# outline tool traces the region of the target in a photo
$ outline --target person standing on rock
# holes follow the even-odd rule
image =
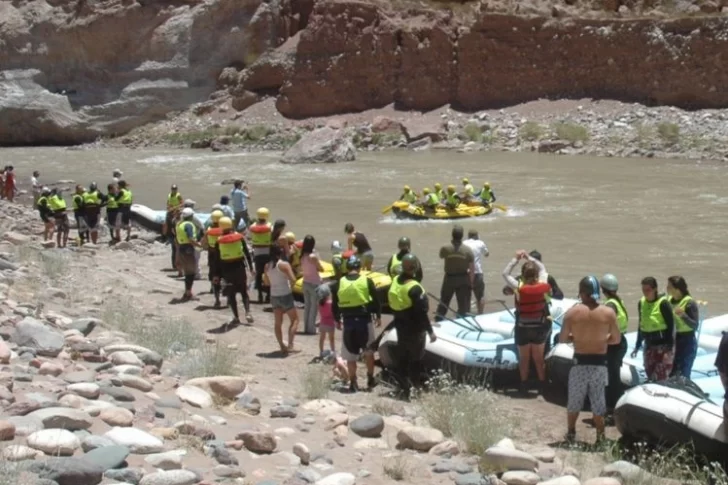
[[[472,251],[474,258],[474,274],[472,290],[476,301],[478,314],[483,314],[485,305],[485,288],[483,266],[483,258],[489,257],[489,251],[485,242],[479,239],[479,235],[476,229],[470,229],[468,232],[468,239],[462,243]]]
[[[372,314],[375,315],[376,327],[381,326],[381,308],[374,282],[369,278],[360,274],[361,262],[358,256],[354,255],[348,259],[347,264],[348,273],[332,285],[332,307],[338,330],[343,330],[342,345],[342,356],[347,362],[348,373],[350,377],[350,391],[356,393],[359,389],[357,379],[357,361],[360,355],[364,355],[367,372],[367,385],[370,390],[377,384],[374,378],[374,354],[368,346],[376,340],[375,327],[372,321]]]
[[[401,258],[401,273],[393,279],[388,294],[388,304],[394,315],[393,327],[397,330],[397,346],[396,353],[397,359],[396,370],[396,376],[405,395],[409,397],[412,388],[421,386],[422,361],[424,357],[427,334],[431,343],[435,343],[436,337],[428,316],[429,306],[426,292],[415,276],[418,270],[419,261],[414,254],[408,253]]]
[[[374,254],[366,236],[362,232],[357,232],[353,224],[349,222],[345,224],[345,232],[347,235],[348,250],[356,250],[356,253],[361,263],[362,270],[371,271],[372,269],[374,258]]]
[[[53,214],[55,222],[57,245],[58,248],[66,248],[70,229],[68,218],[66,211],[67,207],[66,203],[64,199],[57,189],[53,189],[49,198],[48,199],[48,203]]]
[[[675,336],[675,316],[671,305],[665,295],[658,294],[658,286],[655,277],[645,277],[641,282],[643,295],[638,304],[639,325],[637,339],[631,357],[635,359],[644,342],[645,348],[643,353],[644,369],[649,381],[657,382],[667,379],[671,374],[674,364]]]
[[[234,187],[231,192],[230,196],[234,213],[234,227],[237,229],[241,219],[245,224],[246,226],[250,224],[250,221],[248,212],[247,203],[250,198],[250,191],[247,184],[245,184],[240,180],[235,180]]]
[[[219,220],[219,228],[210,229],[210,231],[222,230],[222,235],[217,240],[214,251],[213,264],[220,269],[213,271],[218,279],[221,278],[224,283],[224,292],[226,296],[234,318],[228,325],[240,325],[236,294],[241,295],[246,316],[246,322],[251,325],[254,321],[250,309],[246,269],[246,264],[254,275],[253,262],[248,247],[243,235],[234,230],[233,220],[223,216]]]
[[[125,241],[130,241],[131,237],[131,207],[133,203],[133,194],[126,181],[120,180],[118,184],[119,190],[119,196],[117,200],[119,209],[119,213],[121,221],[121,226],[125,229],[126,233]],[[198,226],[198,230],[202,229],[202,225]]]
[[[40,217],[44,224],[44,241],[52,240],[54,229],[53,213],[50,207],[49,200],[51,193],[50,189],[47,187],[42,187],[41,196],[38,200],[37,205]]]
[[[621,381],[621,369],[628,345],[625,335],[628,329],[628,323],[629,319],[627,310],[623,302],[617,293],[619,284],[616,276],[609,274],[605,274],[600,281],[600,286],[603,293],[606,298],[605,305],[614,311],[617,319],[617,323],[620,333],[620,339],[619,343],[607,347],[608,386],[606,392],[606,402],[608,410],[613,410],[624,391],[624,388]]]
[[[210,227],[206,229],[205,234],[201,241],[202,248],[206,250],[208,255],[208,278],[211,283],[211,288],[210,292],[213,293],[215,299],[214,306],[216,309],[221,307],[220,297],[221,291],[220,279],[222,275],[216,273],[218,253],[217,244],[219,239],[223,234],[223,228],[220,227],[219,222],[223,215],[222,211],[218,210],[214,210],[211,214],[209,220],[211,223]]]
[[[78,236],[78,242],[79,246],[89,241],[89,234],[85,216],[84,198],[85,190],[83,186],[79,184],[75,187],[75,192],[72,197],[72,206],[73,208],[75,221],[77,226]]]
[[[398,242],[398,247],[399,251],[391,257],[387,265],[388,274],[393,278],[401,274],[402,268],[402,263],[403,259],[406,255],[411,254],[411,243],[409,237],[401,237]],[[418,262],[414,277],[416,281],[421,282],[423,278],[423,274],[419,260]]]
[[[575,437],[576,422],[588,394],[593,415],[597,444],[603,440],[605,427],[604,417],[607,410],[605,395],[605,388],[608,382],[607,353],[608,345],[618,345],[621,337],[615,312],[598,302],[600,295],[600,284],[593,275],[582,278],[579,284],[579,294],[581,302],[569,309],[564,316],[562,329],[559,339],[561,343],[573,342],[574,350],[574,365],[569,372],[568,387],[567,422],[566,441],[573,441]]]
[[[270,290],[263,285],[263,277],[266,265],[270,260],[270,254],[272,242],[272,224],[268,221],[270,214],[269,209],[262,207],[257,210],[257,220],[250,226],[251,242],[253,247],[254,255],[255,272],[256,276],[255,281],[255,287],[258,293],[257,299],[259,303],[263,303],[263,296],[265,292],[265,302],[270,302]]]
[[[454,295],[457,301],[457,317],[463,317],[469,313],[471,300],[471,290],[473,286],[475,273],[474,256],[470,248],[463,244],[464,230],[462,226],[456,224],[451,231],[452,239],[450,244],[442,246],[439,252],[439,257],[444,260],[444,273],[440,296],[440,302],[437,308],[435,320],[440,322],[446,315],[451,301]]]
[[[177,225],[175,231],[176,235],[177,251],[179,263],[179,268],[184,277],[185,286],[185,290],[181,299],[182,303],[193,299],[192,290],[197,270],[195,253],[197,247],[200,247],[198,230],[196,226],[193,222],[194,214],[194,210],[188,207],[182,210],[181,215],[182,220]]]

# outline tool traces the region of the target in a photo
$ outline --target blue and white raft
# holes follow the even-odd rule
[[[132,220],[140,226],[152,232],[162,234],[162,230],[166,217],[166,211],[162,210],[155,210],[140,204],[133,204],[131,208]],[[195,217],[205,226],[210,217],[210,213],[200,212],[195,212]],[[238,230],[245,230],[245,224],[242,220],[238,226]]]

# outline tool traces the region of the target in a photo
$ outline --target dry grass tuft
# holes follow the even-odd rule
[[[302,397],[309,400],[326,398],[329,394],[332,382],[330,367],[319,365],[307,365],[301,373],[300,380],[300,392]]]
[[[414,475],[414,467],[409,458],[405,455],[398,455],[387,459],[383,464],[383,473],[394,481],[408,481]]]

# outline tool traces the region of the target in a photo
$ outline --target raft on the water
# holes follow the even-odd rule
[[[650,383],[641,385],[627,391],[618,401],[614,413],[616,427],[624,437],[636,441],[644,441],[669,445],[682,445],[689,442],[697,453],[722,461],[728,457],[728,429],[725,425],[722,408],[722,399],[717,403],[705,398],[691,383],[680,385],[666,382],[665,384]]]
[[[383,273],[366,271],[362,270],[361,274],[373,280],[374,284],[377,289],[377,295],[384,311],[388,311],[387,299],[387,295],[392,281],[390,276]],[[324,271],[318,273],[324,283],[332,281],[335,273],[333,267],[330,263],[321,261]],[[293,293],[295,301],[303,302],[303,278],[301,277],[296,282],[293,289]]]
[[[434,211],[427,211],[421,207],[402,201],[397,201],[392,204],[391,209],[395,217],[402,219],[425,220],[437,220],[460,219],[484,216],[490,214],[493,210],[491,206],[459,204],[455,209],[438,208]]]
[[[148,230],[162,235],[162,231],[166,218],[166,210],[155,210],[140,204],[133,204],[131,208],[131,217],[134,222]],[[200,212],[195,212],[195,216],[204,226],[210,217],[210,213]],[[245,230],[245,224],[242,220],[238,226],[238,230]]]

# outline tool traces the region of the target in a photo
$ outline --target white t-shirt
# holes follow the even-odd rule
[[[463,241],[464,245],[471,249],[474,256],[474,265],[476,274],[483,274],[482,259],[490,254],[486,245],[482,240],[476,239],[467,239]]]
[[[40,194],[42,188],[38,180],[35,176],[32,176],[31,179],[32,190],[33,194]]]

